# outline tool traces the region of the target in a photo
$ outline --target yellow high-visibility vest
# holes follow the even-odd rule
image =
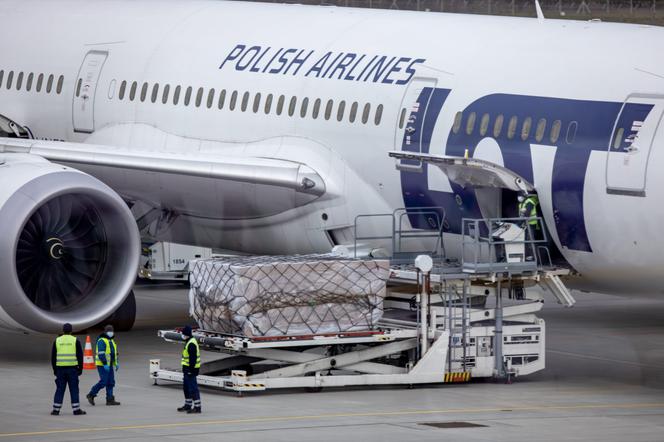
[[[188,347],[191,342],[193,342],[196,348],[197,356],[196,363],[194,368],[200,368],[201,364],[200,349],[199,345],[197,341],[194,337],[191,337],[185,344],[182,354],[182,366],[189,367],[189,356]]]
[[[55,343],[56,345],[56,366],[61,367],[73,367],[78,365],[78,362],[76,352],[76,346],[77,338],[71,335],[62,335],[56,339]]]
[[[537,197],[533,196],[526,198],[523,202],[519,204],[519,213],[521,213],[522,209],[526,207],[529,203],[532,204],[532,207],[529,214],[526,215],[529,217],[528,223],[532,226],[537,227],[538,226],[537,213],[536,206],[537,208],[538,201]]]
[[[99,347],[97,342],[95,357],[95,362],[96,366],[100,366],[109,365],[111,361],[111,345],[108,338],[103,337],[98,338],[105,344],[105,348],[103,352],[99,352]],[[114,340],[113,344],[114,350],[113,366],[117,366],[118,360],[118,351],[117,344]],[[106,358],[107,364],[105,364],[100,360],[99,355],[103,354]]]

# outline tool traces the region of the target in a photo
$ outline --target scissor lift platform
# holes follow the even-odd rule
[[[494,333],[491,317],[477,314],[477,326],[470,327],[464,343],[457,335],[450,339],[450,333],[443,328],[445,309],[432,308],[432,317],[437,317],[440,322],[433,321],[428,329],[428,339],[431,343],[423,352],[421,347],[422,331],[414,321],[410,326],[403,321],[404,327],[394,328],[381,323],[378,330],[314,335],[263,337],[247,337],[195,329],[193,335],[198,341],[202,352],[222,353],[227,356],[202,363],[198,384],[238,393],[283,388],[312,388],[356,386],[434,384],[468,381],[472,378],[492,376],[495,359],[491,343]],[[525,310],[522,305],[515,313],[521,320],[503,325],[504,356],[509,367],[517,367],[511,372],[525,375],[544,369],[544,321],[533,316],[533,322],[522,321]],[[162,381],[182,382],[181,370],[161,367],[160,360],[150,360],[150,376],[155,382]],[[157,335],[169,342],[184,343],[179,330],[160,330]]]

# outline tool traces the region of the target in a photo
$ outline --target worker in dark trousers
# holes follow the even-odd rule
[[[197,378],[201,364],[200,351],[197,340],[192,335],[192,328],[186,325],[183,330],[183,336],[185,343],[182,355],[183,388],[185,399],[185,405],[177,409],[178,411],[190,414],[197,413],[201,413],[201,406],[200,395],[197,383]]]
[[[86,397],[89,403],[94,406],[95,404],[94,400],[99,391],[104,388],[106,389],[106,406],[112,406],[121,405],[115,399],[113,391],[115,384],[115,379],[114,372],[119,369],[117,344],[114,340],[114,329],[112,325],[106,325],[103,333],[97,338],[96,345],[96,354],[95,361],[99,376],[99,382],[92,387]]]
[[[527,218],[524,227],[528,229],[528,234],[525,239],[526,259],[529,260],[533,260],[535,255],[535,250],[538,246],[537,242],[543,239],[542,228],[538,220],[538,211],[539,201],[537,195],[533,194],[526,195],[519,195],[518,199],[519,203],[518,209],[520,218]]]
[[[68,323],[63,325],[63,334],[56,339],[53,345],[51,355],[51,362],[53,370],[55,376],[56,390],[54,397],[52,415],[59,415],[63,402],[65,391],[68,385],[70,394],[72,407],[74,415],[84,415],[87,413],[80,408],[79,397],[79,381],[78,377],[82,374],[83,366],[83,351],[80,343],[77,338],[71,335],[72,331],[72,325]]]

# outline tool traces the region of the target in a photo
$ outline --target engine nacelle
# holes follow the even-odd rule
[[[0,327],[48,333],[60,332],[63,323],[70,322],[77,331],[99,323],[115,312],[128,296],[135,280],[140,252],[140,238],[134,218],[124,201],[110,188],[95,178],[74,169],[55,164],[30,154],[0,154],[0,281]]]

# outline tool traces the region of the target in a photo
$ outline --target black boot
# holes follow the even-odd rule
[[[187,404],[186,404],[183,406],[178,408],[177,411],[180,412],[189,412],[191,410],[191,406]]]
[[[52,415],[56,416],[60,414],[61,413],[57,410],[52,410],[51,412],[51,416]]]
[[[95,396],[90,393],[86,395],[86,397],[88,401],[91,406],[95,406],[95,401],[94,403]]]
[[[87,414],[84,410],[78,409],[73,412],[74,415],[85,415]]]
[[[114,396],[112,396],[106,399],[106,405],[109,406],[117,406],[121,405],[121,403],[116,401]]]
[[[195,407],[187,411],[187,414],[200,414],[201,412],[201,407]]]

